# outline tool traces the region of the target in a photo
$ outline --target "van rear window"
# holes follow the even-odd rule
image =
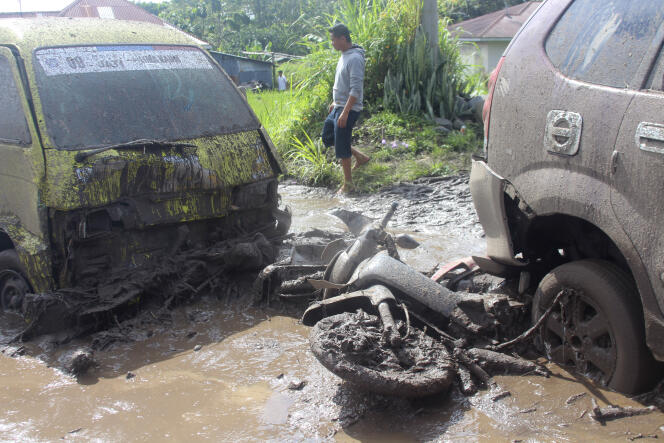
[[[228,77],[198,48],[182,46],[145,45],[42,48],[35,51],[35,73],[48,133],[56,147],[64,149],[77,149],[109,145],[140,139],[178,140],[257,129],[260,125]]]
[[[567,77],[596,84],[621,88],[638,88],[641,80],[633,78],[664,19],[664,0],[601,0],[576,0],[566,11],[555,26],[546,42],[546,51],[553,64]]]

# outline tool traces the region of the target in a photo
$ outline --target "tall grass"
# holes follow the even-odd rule
[[[339,183],[340,179],[340,174],[339,169],[334,162],[327,158],[327,150],[322,145],[320,140],[314,142],[305,131],[302,139],[293,135],[291,143],[291,149],[286,156],[292,165],[296,170],[297,175],[307,184],[317,186],[330,186]]]
[[[312,93],[306,89],[292,89],[282,92],[274,90],[259,92],[251,92],[247,94],[248,102],[265,128],[281,154],[286,155],[290,149],[293,127],[302,126],[305,115],[309,109]]]

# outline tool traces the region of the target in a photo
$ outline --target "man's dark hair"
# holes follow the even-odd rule
[[[278,71],[279,75],[280,74],[284,72],[281,70]]]
[[[328,30],[333,36],[338,38],[341,37],[345,37],[348,42],[352,43],[350,32],[347,26],[341,23],[337,23]]]

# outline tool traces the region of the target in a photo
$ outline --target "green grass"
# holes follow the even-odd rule
[[[313,141],[306,132],[303,139],[293,136],[291,145],[291,149],[287,154],[286,159],[289,160],[291,173],[296,175],[304,184],[316,186],[335,186],[341,181],[341,175],[339,169],[329,156],[328,150],[323,147],[320,140]]]
[[[384,111],[375,114],[360,123],[355,132],[354,146],[372,157],[371,162],[366,166],[354,171],[354,179],[357,189],[361,192],[373,192],[383,187],[397,182],[410,181],[426,176],[444,176],[467,170],[470,165],[470,154],[481,149],[481,140],[477,135],[482,129],[476,124],[468,124],[464,132],[456,131],[445,134],[436,130],[436,125],[423,117],[404,115]]]
[[[247,97],[250,105],[265,128],[282,155],[288,151],[287,147],[289,143],[290,136],[288,132],[290,125],[302,118],[302,113],[306,110],[307,102],[306,94],[299,93],[292,90],[281,92],[274,90],[259,92],[248,92]]]
[[[369,163],[353,172],[355,186],[359,193],[373,192],[395,183],[414,180],[424,176],[444,176],[467,170],[470,165],[470,153],[481,150],[481,126],[469,123],[464,132],[454,131],[447,134],[436,130],[436,124],[422,117],[382,111],[368,116],[364,114],[354,130],[353,146],[371,156]],[[340,168],[334,157],[333,149],[324,149],[317,135],[321,127],[325,111],[314,113],[311,109],[311,101],[317,99],[313,93],[268,91],[248,94],[249,102],[277,146],[286,163],[290,174],[302,183],[317,186],[337,187],[343,179]]]

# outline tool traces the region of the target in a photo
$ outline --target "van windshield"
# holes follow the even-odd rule
[[[116,144],[138,139],[178,140],[257,129],[261,126],[250,111],[246,102],[236,90],[227,76],[199,49],[194,47],[154,45],[148,46],[129,45],[125,46],[94,46],[43,48],[35,51],[35,73],[47,130],[56,148],[72,150]]]

